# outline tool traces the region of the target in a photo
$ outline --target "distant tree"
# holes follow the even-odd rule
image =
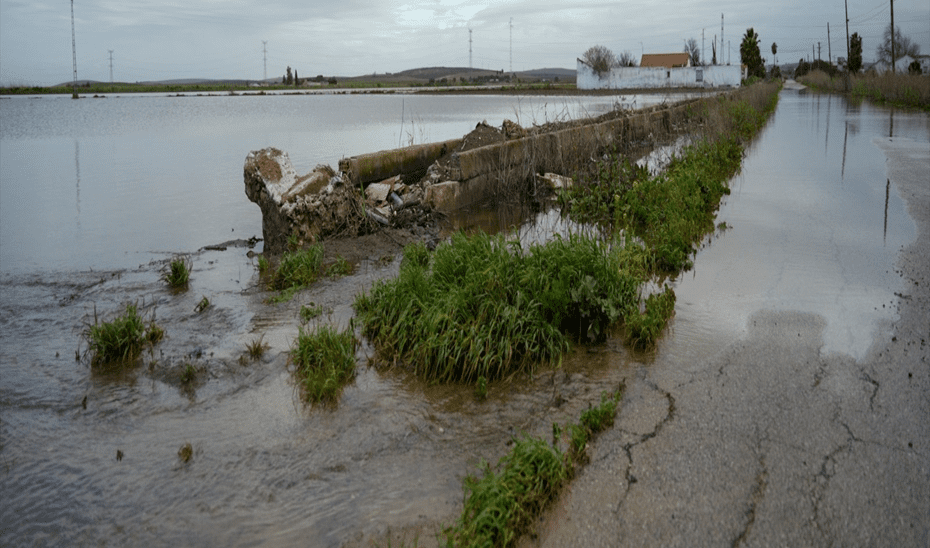
[[[773,56],[773,66],[778,63],[777,62],[777,56],[776,58],[777,52],[777,43],[773,42],[771,49]]]
[[[638,64],[636,58],[628,51],[624,51],[619,57],[618,66],[625,67],[636,67]]]
[[[298,74],[296,69],[294,69],[294,76],[293,78],[295,87],[299,85]]]
[[[283,83],[286,85],[292,85],[293,81],[292,70],[290,66],[288,66],[286,70],[285,78]]]
[[[919,44],[913,42],[901,33],[900,27],[896,27],[894,31],[894,62],[908,55],[915,58],[920,54],[920,48]],[[877,48],[876,52],[878,60],[886,64],[891,64],[892,52],[891,54],[892,44],[892,36],[891,25],[885,28],[882,42]]]
[[[915,60],[910,63],[908,67],[908,74],[921,75],[922,73],[922,69],[921,65],[919,61],[915,59]]]
[[[748,28],[744,36],[740,47],[741,63],[747,66],[747,74],[749,78],[755,76],[761,78],[765,78],[765,71],[759,46],[759,36],[754,32],[753,28]]]
[[[796,68],[794,77],[796,79],[807,74],[811,69],[811,65],[806,61],[802,58],[800,59],[797,67]]]
[[[854,74],[858,73],[862,67],[862,39],[857,33],[853,33],[850,39],[850,43],[849,58],[847,64],[847,69],[849,73]]]
[[[590,48],[583,54],[582,59],[586,64],[592,68],[595,73],[602,76],[607,73],[613,68],[619,66],[619,61],[615,54],[609,49],[603,46],[597,45]]]
[[[685,41],[685,45],[683,51],[689,54],[690,60],[692,66],[701,66],[701,61],[700,50],[697,43],[696,39],[692,37]]]
[[[712,60],[711,64],[713,65],[717,65],[716,44],[716,38],[715,40],[712,44]]]

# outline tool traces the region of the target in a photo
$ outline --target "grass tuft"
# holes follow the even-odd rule
[[[610,326],[619,321],[638,304],[638,286],[643,282],[639,245],[613,246],[588,236],[573,236],[523,250],[519,243],[480,232],[470,236],[458,232],[431,255],[421,243],[406,247],[397,279],[376,283],[368,293],[358,296],[354,305],[369,337],[387,359],[398,358],[407,362],[420,377],[441,382],[476,382],[481,376],[489,381],[532,369],[537,363],[558,361],[569,346],[570,337],[584,341],[604,339]]]
[[[468,476],[464,482],[466,497],[463,513],[457,525],[445,531],[448,545],[470,547],[513,546],[518,536],[529,528],[535,518],[555,495],[568,476],[561,452],[540,439],[525,437],[516,441],[511,452],[500,460],[496,474],[488,465],[483,477]]]
[[[126,304],[125,313],[108,322],[99,322],[95,309],[93,324],[86,327],[83,336],[87,343],[92,367],[101,368],[118,367],[128,365],[138,357],[146,346],[153,345],[160,341],[164,336],[164,330],[151,321],[147,327],[135,304]]]
[[[249,356],[252,360],[258,360],[262,358],[266,350],[271,347],[263,341],[264,333],[256,339],[254,339],[246,345],[246,349]]]
[[[200,313],[207,309],[210,305],[210,301],[204,295],[195,307],[195,312]]]
[[[295,374],[307,400],[314,403],[334,400],[346,382],[353,378],[355,371],[355,350],[357,342],[353,332],[349,329],[339,333],[332,326],[324,325],[311,332],[306,334],[301,327],[294,347],[291,351],[291,359],[296,367]]]
[[[302,305],[299,314],[302,322],[307,323],[313,319],[320,317],[324,311],[323,305],[317,305],[312,302],[308,305]]]
[[[189,282],[191,265],[187,259],[178,257],[172,260],[163,274],[164,281],[172,288],[177,289],[186,288]]]
[[[484,474],[479,478],[470,474],[464,481],[465,500],[463,512],[456,524],[444,531],[446,546],[475,547],[506,547],[515,545],[518,537],[528,531],[545,506],[557,495],[563,483],[571,477],[576,467],[584,462],[586,445],[596,435],[613,425],[616,409],[622,395],[622,388],[613,395],[602,394],[601,403],[583,412],[579,423],[567,426],[570,437],[568,454],[563,454],[557,447],[563,431],[559,424],[553,423],[553,441],[551,445],[540,439],[527,436],[516,440],[510,452],[499,461],[495,471],[487,464],[483,464]]]

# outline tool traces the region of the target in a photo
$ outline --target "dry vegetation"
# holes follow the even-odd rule
[[[801,83],[820,90],[836,92],[848,92],[857,97],[867,98],[877,102],[885,102],[899,106],[915,107],[930,112],[930,76],[909,74],[879,74],[869,73],[862,75],[852,75],[847,89],[846,75],[831,77],[822,71],[816,70],[800,78]]]

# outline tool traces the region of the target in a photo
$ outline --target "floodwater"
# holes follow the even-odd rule
[[[859,355],[893,312],[896,252],[914,238],[914,226],[885,174],[884,159],[874,140],[888,137],[930,142],[929,117],[785,90],[774,118],[751,149],[718,218],[730,227],[707,238],[693,269],[674,282],[678,298],[675,320],[655,355],[631,355],[618,340],[572,353],[558,371],[543,369],[531,378],[491,384],[487,401],[477,401],[469,389],[425,385],[399,371],[367,367],[374,350],[363,343],[358,350],[359,373],[332,409],[302,404],[287,366],[287,350],[298,332],[300,306],[316,303],[328,310],[323,320],[345,327],[352,315],[351,296],[397,271],[399,261],[362,261],[350,277],[323,281],[277,308],[266,304],[244,242],[232,243],[224,250],[199,250],[202,246],[260,234],[260,211],[244,197],[240,164],[249,150],[273,145],[290,152],[300,172],[345,155],[392,147],[401,137],[399,115],[363,131],[383,135],[380,141],[351,141],[360,121],[329,129],[323,137],[308,112],[318,97],[155,98],[140,116],[131,98],[78,101],[55,99],[0,101],[3,122],[0,146],[0,499],[0,544],[43,544],[332,546],[409,524],[451,521],[460,509],[462,477],[506,452],[509,438],[520,431],[548,437],[552,422],[568,422],[634,369],[668,352],[700,359],[745,333],[750,314],[760,308],[814,311],[826,317],[825,351]],[[78,359],[82,329],[95,312],[108,315],[130,300],[138,302],[168,333],[137,369],[121,375],[97,375]],[[407,97],[402,108],[417,112],[430,141],[459,136],[475,125],[474,112],[453,123],[441,119],[453,97]],[[190,290],[174,295],[159,280],[159,270],[173,253],[191,253],[193,272]],[[401,97],[325,97],[352,102],[339,120],[360,108],[369,113],[400,110]],[[476,112],[496,104],[499,116],[513,119],[514,98],[477,98]],[[557,215],[546,211],[524,232],[565,230]],[[271,346],[261,361],[244,358],[245,345],[261,336]],[[774,180],[769,174],[773,165],[792,166],[789,176]],[[187,442],[195,449],[191,461],[183,464],[176,452]],[[180,380],[187,363],[198,368],[192,385]],[[269,122],[249,110],[281,109]],[[105,125],[98,118],[113,108],[121,113]],[[194,308],[204,295],[212,305],[200,314]],[[255,131],[231,130],[252,123]],[[206,124],[197,112],[211,110]]]

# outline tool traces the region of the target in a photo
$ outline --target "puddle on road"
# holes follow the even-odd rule
[[[511,436],[523,431],[548,438],[553,421],[565,423],[656,356],[631,356],[618,339],[568,355],[559,371],[543,368],[533,377],[492,384],[486,402],[459,386],[429,386],[397,370],[380,371],[366,366],[373,349],[363,345],[357,352],[360,369],[334,409],[310,408],[301,402],[287,367],[287,352],[298,331],[300,306],[313,302],[329,312],[320,320],[346,326],[352,314],[351,296],[396,273],[400,262],[363,261],[351,277],[323,281],[283,305],[268,306],[244,247],[196,254],[190,290],[175,296],[164,288],[157,263],[126,271],[50,274],[37,277],[7,276],[0,284],[0,360],[3,370],[0,433],[0,518],[7,543],[190,545],[283,545],[336,546],[359,533],[372,534],[401,525],[451,519],[462,500],[461,477],[477,470],[480,459],[496,462]],[[841,99],[784,92],[775,118],[751,150],[718,217],[732,227],[710,236],[691,270],[675,282],[678,302],[671,332],[660,342],[661,359],[703,359],[745,333],[747,319],[758,309],[809,311],[826,317],[825,351],[862,355],[882,323],[894,319],[896,252],[914,238],[914,225],[885,174],[884,157],[871,140],[888,132],[928,142],[927,116],[896,114],[867,105],[849,106]],[[82,326],[95,307],[105,315],[129,300],[141,301],[168,333],[138,369],[118,377],[95,375],[75,359]],[[472,213],[451,224],[455,229],[501,231],[517,226],[524,245],[580,229],[553,211]],[[270,347],[262,361],[241,361],[246,345],[262,334]],[[186,362],[198,367],[198,380],[190,387],[181,384],[178,373]],[[191,462],[181,464],[176,451],[187,442],[195,449]],[[212,306],[200,315],[193,310],[203,296]]]
[[[886,171],[886,158],[872,140],[890,134],[930,142],[930,116],[847,103],[843,98],[784,91],[774,118],[749,150],[740,175],[731,182],[732,193],[720,208],[717,219],[732,227],[711,237],[711,243],[700,251],[694,271],[685,273],[675,289],[678,297],[675,339],[699,345],[708,340],[729,340],[745,334],[749,317],[757,310],[791,310],[822,315],[827,322],[822,352],[846,354],[860,360],[867,352],[875,335],[895,319],[900,276],[894,271],[898,252],[916,238],[916,228]]]

